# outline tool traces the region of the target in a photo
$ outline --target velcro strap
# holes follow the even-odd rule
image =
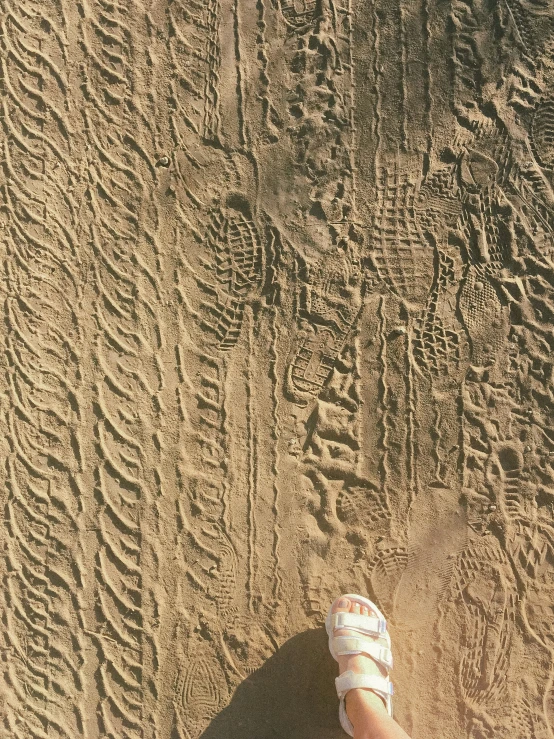
[[[380,636],[386,633],[387,629],[387,624],[385,619],[380,619],[375,617],[362,615],[349,612],[338,612],[333,614],[332,623],[334,629],[340,629],[345,628],[353,630],[363,634],[375,636]]]
[[[347,692],[353,689],[369,689],[385,697],[393,695],[393,688],[392,684],[388,679],[378,675],[357,674],[350,670],[335,679],[336,688],[339,699],[344,698]]]
[[[391,650],[373,641],[356,637],[341,636],[333,638],[333,649],[337,656],[341,656],[361,654],[365,654],[387,669],[392,669],[393,663]]]

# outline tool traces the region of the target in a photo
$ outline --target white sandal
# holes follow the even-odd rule
[[[386,620],[380,610],[368,599],[356,594],[347,594],[342,597],[366,607],[376,615],[369,616],[347,612],[331,612],[336,601],[330,607],[325,624],[329,639],[329,648],[332,655],[338,662],[338,656],[365,654],[389,672],[393,665],[390,636],[387,630]],[[348,670],[340,675],[335,681],[338,696],[340,700],[339,719],[342,727],[348,735],[353,736],[353,727],[347,715],[345,707],[345,696],[349,690],[359,688],[369,689],[384,700],[388,714],[392,717],[392,704],[393,686],[386,676],[361,674]],[[335,630],[345,629],[351,631],[353,635],[334,636]],[[374,640],[384,638],[387,642],[387,647],[382,646]]]

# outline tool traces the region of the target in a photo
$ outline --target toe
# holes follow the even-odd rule
[[[361,615],[365,616],[369,616],[369,610],[366,606],[362,606],[361,609]]]
[[[360,614],[361,610],[361,608],[360,604],[356,602],[352,602],[351,607],[351,612],[356,614]]]
[[[351,607],[351,601],[347,598],[341,595],[341,598],[337,599],[333,605],[332,610],[333,613],[342,612],[349,612]]]

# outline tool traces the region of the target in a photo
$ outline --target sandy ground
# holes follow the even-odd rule
[[[389,617],[395,657],[396,716],[415,739],[554,739],[554,332],[554,2],[545,0],[0,0],[0,225],[2,333],[0,359],[1,592],[0,603],[0,735],[8,739],[336,739],[342,737],[323,622],[329,603],[342,591],[369,594]]]

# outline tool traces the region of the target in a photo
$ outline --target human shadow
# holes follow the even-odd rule
[[[306,631],[291,638],[268,660],[238,686],[229,705],[218,714],[202,734],[200,739],[338,739],[345,735],[338,722],[338,703],[334,683],[338,667],[328,651],[326,630],[322,628]]]

